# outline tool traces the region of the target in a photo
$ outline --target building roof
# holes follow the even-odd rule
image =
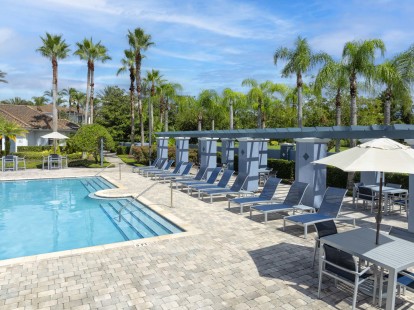
[[[47,105],[38,106],[34,107],[40,112],[47,113],[52,113],[53,105],[51,104],[47,104]],[[69,113],[67,112],[77,113],[77,110],[76,106],[72,106],[71,108],[64,106],[59,106],[57,107],[58,111]],[[83,113],[83,110],[84,109],[80,108],[79,113]]]
[[[49,116],[37,110],[37,107],[33,106],[22,105],[0,104],[0,115],[3,116],[6,120],[11,121],[16,123],[22,127],[28,130],[52,130],[52,117]],[[72,131],[76,130],[80,127],[76,124],[64,119],[58,119],[58,130],[63,131]]]

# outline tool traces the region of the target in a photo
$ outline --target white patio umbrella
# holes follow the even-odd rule
[[[372,140],[345,151],[335,154],[313,162],[315,164],[321,164],[334,166],[348,172],[355,171],[369,171],[382,172],[405,173],[414,174],[414,149],[387,138],[381,138]],[[377,229],[376,244],[378,244],[380,225],[382,219],[381,206],[378,210],[376,218]],[[380,174],[379,207],[382,203],[383,173]]]
[[[70,138],[58,132],[54,132],[41,136],[41,138],[48,139],[59,140],[68,139]],[[54,152],[56,152],[56,143],[54,143]]]

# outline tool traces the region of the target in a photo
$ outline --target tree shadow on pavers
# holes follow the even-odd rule
[[[315,262],[315,267],[312,266],[313,260],[313,248],[291,243],[282,242],[272,246],[250,251],[248,252],[255,264],[260,276],[265,278],[281,280],[287,286],[297,291],[306,296],[311,300],[317,301],[318,281],[318,261]],[[335,308],[341,309],[352,304],[352,300],[353,292],[352,287],[342,284],[334,285],[334,281],[324,276],[321,294],[321,300],[325,303]],[[358,296],[358,304],[364,307],[371,306],[372,298],[361,293]]]

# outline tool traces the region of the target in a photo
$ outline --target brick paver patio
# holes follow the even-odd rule
[[[149,205],[175,217],[190,227],[188,233],[167,237],[144,239],[134,243],[128,242],[105,247],[87,248],[81,251],[68,251],[59,256],[28,258],[12,262],[4,260],[0,266],[0,309],[287,309],[350,309],[352,297],[352,290],[344,286],[336,288],[330,280],[324,281],[322,300],[317,299],[317,267],[312,268],[313,232],[306,241],[302,235],[303,229],[292,226],[285,232],[280,231],[283,224],[281,216],[271,215],[267,225],[261,224],[262,216],[256,215],[250,220],[247,213],[238,215],[239,208],[227,210],[227,200],[217,198],[213,204],[202,202],[182,192],[174,190],[173,196],[174,208],[170,207],[170,190],[168,184],[157,184],[141,195]],[[139,194],[155,182],[131,172],[131,168],[124,165],[121,181],[117,168],[108,169],[102,174],[123,187],[117,192]],[[0,180],[23,178],[39,178],[93,175],[100,170],[82,169],[67,169],[56,171],[43,171],[35,170],[1,173]],[[357,225],[373,227],[374,217],[348,204],[344,207],[344,214],[358,218]],[[384,218],[384,230],[389,225],[406,226],[405,215],[394,214]],[[397,300],[397,306],[404,310],[414,306],[414,294],[408,293]],[[360,293],[357,306],[362,309],[376,309],[371,304],[371,298]],[[288,187],[283,185],[277,193],[283,197]],[[350,224],[339,225],[341,230],[352,229]]]

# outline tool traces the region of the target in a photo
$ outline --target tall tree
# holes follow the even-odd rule
[[[87,60],[87,84],[86,99],[85,118],[85,122],[93,124],[94,110],[94,79],[95,61],[100,61],[103,63],[111,58],[107,53],[107,48],[99,42],[95,44],[92,38],[88,39],[85,38],[82,42],[77,42],[76,44],[78,48],[74,53],[74,54],[79,56],[81,60]],[[88,116],[89,110],[90,108],[90,122]]]
[[[57,96],[56,105],[59,106],[60,106],[67,102],[66,101],[65,96],[69,95],[68,94],[68,91],[65,89],[63,89],[57,92]],[[51,98],[53,101],[53,89],[45,91],[44,90],[43,96]]]
[[[229,129],[233,131],[234,125],[234,110],[235,104],[239,101],[240,97],[242,94],[234,91],[229,88],[225,88],[222,93],[222,96],[223,102],[229,109]]]
[[[214,130],[214,126],[215,118],[220,111],[218,105],[219,96],[215,90],[210,89],[206,89],[201,91],[201,92],[198,96],[198,108],[197,106],[198,112],[198,130],[200,131],[202,130],[203,120],[204,115],[210,116],[212,123],[211,129]]]
[[[131,49],[134,53],[135,58],[136,80],[136,87],[138,102],[138,110],[140,126],[141,138],[141,145],[143,145],[145,141],[144,134],[144,130],[143,113],[141,93],[142,92],[141,83],[141,65],[143,56],[142,52],[147,50],[151,46],[155,44],[151,40],[151,35],[145,33],[142,28],[137,28],[133,31],[128,30],[128,41]]]
[[[162,79],[163,75],[160,74],[159,70],[156,70],[152,69],[151,71],[147,71],[144,80],[149,86],[150,84],[150,97],[148,109],[149,124],[149,128],[152,133],[153,129],[154,120],[153,109],[153,100],[156,94],[156,90],[158,86],[165,82],[166,81]]]
[[[266,81],[260,84],[255,80],[250,78],[242,81],[242,86],[249,86],[250,89],[247,95],[253,106],[257,106],[258,115],[257,122],[257,128],[261,129],[266,127],[266,110],[268,110],[271,99],[272,94],[276,92],[283,93],[287,92],[287,88],[285,85],[272,83],[271,81]]]
[[[374,77],[375,71],[375,63],[374,65],[376,51],[380,51],[383,56],[385,51],[385,46],[382,40],[378,39],[372,39],[370,40],[346,42],[342,54],[342,59],[347,76],[349,80],[350,94],[350,125],[357,125],[357,105],[356,101],[357,93],[357,77],[359,76],[364,78],[368,83]],[[355,140],[351,138],[351,147],[355,146]]]
[[[344,65],[340,62],[336,62],[332,60],[326,63],[320,70],[317,75],[315,81],[314,86],[316,94],[321,95],[322,89],[332,89],[335,93],[335,126],[341,126],[342,122],[342,94],[349,84]],[[340,147],[340,142],[339,138],[336,142],[335,151],[339,153]]]
[[[375,80],[380,84],[385,86],[383,97],[384,99],[384,125],[390,125],[391,121],[391,103],[393,99],[400,99],[411,96],[410,91],[410,83],[414,75],[414,59],[411,48],[401,54],[397,55],[391,60],[387,60],[380,64],[376,67]]]
[[[178,92],[183,90],[182,86],[177,83],[165,82],[160,84],[160,105],[161,109],[160,110],[161,116],[163,116],[164,124],[164,131],[168,131],[169,119],[169,112],[171,103],[175,101],[177,97]],[[162,124],[162,120],[161,118],[161,122]]]
[[[32,99],[35,105],[37,106],[41,106],[45,105],[49,103],[48,99],[44,96],[36,96],[32,97]]]
[[[130,122],[131,132],[130,137],[131,145],[133,145],[135,141],[135,83],[136,75],[135,60],[135,53],[131,50],[124,50],[124,55],[125,55],[123,59],[121,59],[122,67],[117,71],[117,75],[124,72],[129,71],[130,83],[129,91],[130,101]],[[130,151],[131,155],[133,149],[131,146]]]
[[[57,100],[58,94],[58,60],[63,59],[67,57],[70,50],[68,45],[62,37],[62,35],[55,35],[46,33],[45,37],[41,37],[43,45],[36,50],[39,52],[45,57],[51,60],[52,66],[53,76],[52,80],[53,88],[53,93],[52,124],[52,130],[57,132],[58,126]],[[53,145],[56,146],[56,139]]]
[[[311,49],[307,39],[299,36],[295,41],[293,50],[285,47],[279,47],[274,54],[274,63],[276,66],[279,60],[286,60],[287,62],[285,66],[282,70],[282,77],[288,77],[295,73],[296,77],[297,95],[298,102],[297,106],[298,118],[298,127],[302,127],[303,119],[303,96],[302,92],[303,80],[303,74],[305,73],[319,63],[326,61],[329,61],[330,57],[325,53],[314,53]]]
[[[6,79],[5,80],[6,73],[0,70],[0,82],[3,83],[8,83]]]

